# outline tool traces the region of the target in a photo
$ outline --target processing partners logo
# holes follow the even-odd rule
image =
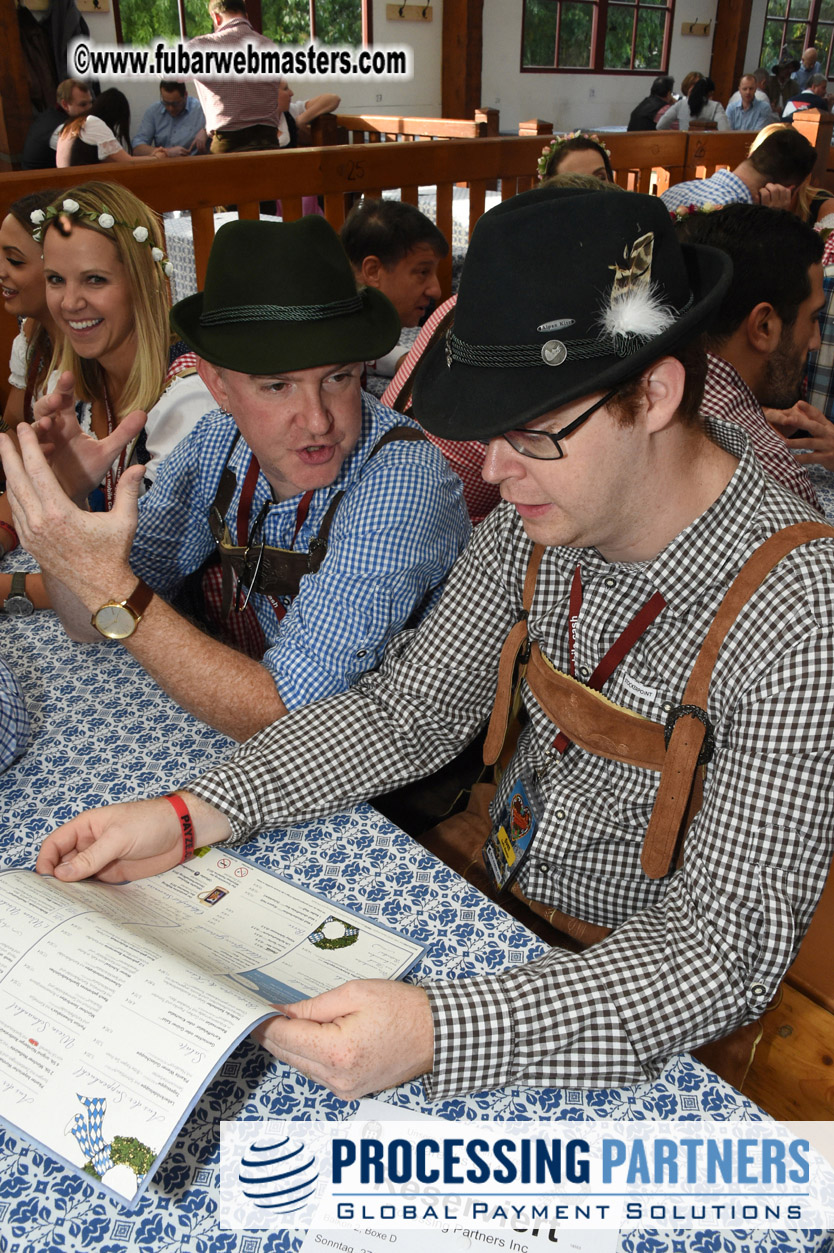
[[[253,1141],[241,1157],[238,1179],[242,1196],[258,1210],[265,1210],[288,1219],[306,1209],[306,1203],[314,1196],[319,1175],[316,1159],[303,1144],[294,1142],[286,1136],[276,1141]]]
[[[834,1226],[834,1137],[830,1123],[780,1125],[769,1121],[522,1121],[357,1120],[222,1123],[218,1224],[226,1230],[270,1229],[453,1232],[469,1236],[480,1229],[573,1231],[672,1228],[709,1231],[717,1229],[828,1229]]]

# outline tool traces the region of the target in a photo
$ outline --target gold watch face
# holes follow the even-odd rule
[[[95,613],[92,620],[93,624],[100,633],[107,638],[117,640],[128,638],[135,631],[137,620],[134,614],[122,604],[117,602],[108,602]]]

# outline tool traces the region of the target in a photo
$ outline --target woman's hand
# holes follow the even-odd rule
[[[77,505],[83,506],[90,493],[101,483],[109,468],[124,448],[137,438],[146,421],[146,414],[139,410],[134,411],[121,420],[113,433],[100,441],[80,430],[75,411],[74,382],[71,372],[63,372],[54,392],[40,399],[34,407],[34,427],[41,447],[56,477],[66,493]]]

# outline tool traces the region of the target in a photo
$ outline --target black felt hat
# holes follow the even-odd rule
[[[528,422],[577,398],[608,390],[703,331],[729,285],[733,268],[726,254],[710,247],[679,244],[669,212],[657,197],[545,187],[515,196],[484,215],[476,225],[464,265],[452,328],[426,353],[415,377],[412,413],[433,435],[456,440],[487,439]]]
[[[238,221],[224,224],[215,235],[208,263],[204,290],[174,304],[170,318],[173,329],[194,351],[213,364],[248,374],[269,374],[382,357],[397,343],[401,323],[392,303],[377,289],[357,289],[352,270],[335,230],[321,217],[311,214],[294,222]]]

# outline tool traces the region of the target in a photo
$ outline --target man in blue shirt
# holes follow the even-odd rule
[[[732,131],[757,131],[776,120],[768,103],[758,99],[756,91],[756,80],[752,74],[744,74],[739,83],[739,102],[729,103],[726,110]]]
[[[133,152],[135,156],[152,155],[162,155],[176,157],[206,152],[208,143],[203,110],[197,99],[189,96],[184,82],[164,81],[160,83],[160,100],[146,110],[139,128],[133,139]]]
[[[709,178],[691,180],[673,185],[662,194],[662,200],[670,211],[714,207],[735,203],[760,204],[775,208],[789,208],[794,190],[812,172],[816,159],[815,149],[802,134],[786,126],[763,139],[733,171],[719,170]]]
[[[189,711],[233,738],[244,740],[290,710],[345,689],[379,661],[389,638],[430,609],[470,530],[459,479],[413,421],[386,408],[359,389],[363,361],[391,349],[400,323],[390,301],[375,289],[357,290],[349,263],[335,233],[322,217],[308,216],[290,224],[240,220],[220,228],[212,247],[204,291],[179,302],[172,311],[173,328],[198,354],[199,373],[221,408],[206,415],[163,464],[152,490],[136,505],[142,468],[124,470],[112,511],[95,516],[82,508],[89,482],[101,479],[94,441],[75,440],[86,474],[74,476],[70,501],[28,428],[21,444],[22,461],[4,436],[2,452],[21,541],[40,563],[57,609],[74,639],[119,639],[169,694]],[[232,646],[193,623],[231,629]],[[126,439],[137,434],[131,414],[117,427]],[[190,581],[194,593],[187,606],[177,599]],[[205,564],[216,552],[220,563],[219,578]]]
[[[818,49],[814,46],[810,46],[804,50],[801,59],[801,63],[794,73],[799,91],[804,91],[809,88],[812,78],[821,74],[822,68],[818,58]]]

